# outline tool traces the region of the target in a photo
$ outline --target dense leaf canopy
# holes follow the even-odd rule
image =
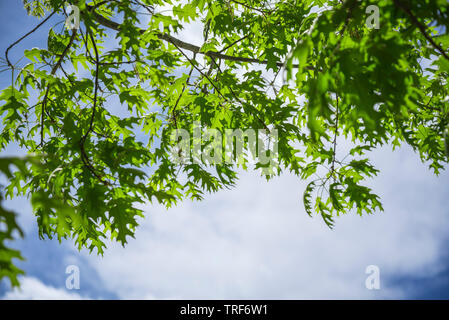
[[[185,198],[200,200],[206,194],[236,184],[238,167],[249,169],[249,153],[234,163],[177,163],[172,160],[170,132],[177,129],[192,131],[195,122],[208,129],[253,129],[278,132],[276,166],[264,175],[267,179],[288,171],[309,182],[303,197],[306,213],[321,215],[327,225],[332,226],[336,215],[353,211],[361,215],[383,209],[379,198],[363,181],[379,173],[365,154],[383,145],[410,145],[437,175],[447,162],[445,140],[449,119],[448,83],[449,63],[449,3],[445,0],[382,0],[375,3],[379,16],[379,23],[369,26],[371,1],[286,0],[282,1],[248,0],[188,0],[179,2],[168,0],[71,0],[23,0],[27,12],[39,18],[35,27],[6,50],[2,68],[11,72],[11,85],[0,92],[1,115],[0,150],[15,142],[31,155],[26,158],[0,158],[0,170],[10,182],[3,190],[7,197],[30,194],[41,237],[73,238],[78,246],[102,253],[108,237],[125,244],[134,233],[141,212],[137,204],[156,201],[170,207]],[[19,229],[13,213],[0,209],[0,251],[0,279],[7,275],[15,285],[19,271],[11,261],[21,253],[6,247],[6,240],[11,240]],[[14,48],[23,39],[39,32],[49,34],[46,48],[31,48],[24,52],[25,61]],[[80,14],[80,27],[71,29],[60,24],[76,12],[67,9],[68,4],[76,5]],[[200,42],[190,43],[181,38],[180,31],[190,31]],[[348,153],[340,157],[337,140],[351,145]]]

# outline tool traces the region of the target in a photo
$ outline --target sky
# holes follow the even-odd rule
[[[110,243],[103,257],[77,250],[72,241],[59,242],[38,239],[36,222],[27,199],[18,198],[4,204],[20,214],[20,223],[26,234],[25,238],[14,242],[12,246],[20,250],[27,261],[17,263],[27,273],[21,279],[21,289],[11,289],[8,281],[0,282],[0,299],[449,299],[449,257],[447,248],[449,244],[449,174],[445,171],[437,178],[409,147],[394,150],[387,146],[371,153],[370,158],[380,172],[369,184],[381,197],[385,211],[368,216],[349,214],[337,218],[335,229],[328,229],[320,217],[310,218],[304,211],[302,200],[305,183],[293,175],[285,174],[267,183],[257,172],[239,172],[240,179],[235,188],[207,196],[202,202],[184,201],[174,208],[167,210],[157,205],[144,205],[145,218],[140,220],[140,227],[124,249],[117,243]],[[27,16],[20,0],[0,0],[0,52],[37,24],[37,19]],[[46,45],[46,31],[34,35],[12,51],[11,56],[16,61],[21,57],[24,49]],[[380,273],[380,289],[370,291],[365,284],[367,277],[366,268],[371,265],[378,266]],[[76,265],[80,271],[80,289],[67,289],[66,267]],[[10,83],[10,73],[0,73],[0,88],[5,88]],[[183,39],[198,44],[197,34],[184,34]],[[11,147],[0,155],[20,154],[20,150]],[[58,22],[56,17],[50,21],[47,27]]]

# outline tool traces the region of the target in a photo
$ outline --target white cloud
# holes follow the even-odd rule
[[[15,288],[11,291],[7,292],[1,299],[8,300],[76,300],[85,299],[78,294],[74,292],[69,292],[62,288],[56,288],[48,286],[43,283],[38,279],[31,277],[23,277],[20,279],[21,287],[19,288]]]
[[[430,277],[440,270],[441,248],[449,222],[443,202],[448,193],[444,185],[447,175],[437,180],[409,150],[391,154],[387,149],[376,153],[372,156],[383,170],[380,177],[374,180],[373,186],[382,196],[386,212],[362,218],[351,214],[338,218],[335,230],[328,230],[318,216],[311,220],[304,212],[301,199],[304,185],[297,177],[285,175],[268,183],[254,174],[244,173],[237,188],[209,196],[201,203],[185,202],[176,208],[166,211],[158,206],[147,206],[147,218],[126,248],[115,246],[106,251],[104,258],[88,256],[88,260],[97,270],[107,289],[114,291],[122,298],[191,299],[211,298],[216,299],[379,298],[402,298],[410,294],[399,287],[390,285],[386,280],[398,276]],[[365,288],[365,267],[372,264],[379,265],[381,272],[381,291],[370,291]]]

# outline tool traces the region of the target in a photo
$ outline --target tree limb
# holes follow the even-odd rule
[[[190,51],[195,54],[201,54],[213,58],[226,60],[230,61],[252,63],[266,65],[269,61],[252,58],[232,56],[213,51],[202,52],[200,47],[183,41],[176,38],[168,34],[162,33],[158,33],[157,35],[160,40],[163,40],[172,44],[179,48],[184,49]],[[94,19],[100,24],[106,27],[117,31],[121,31],[121,24],[110,20],[104,17],[100,14],[96,12],[93,8],[88,6],[89,10],[93,15]],[[285,63],[279,62],[275,63],[279,67],[283,67]],[[140,28],[140,33],[143,34],[146,30]],[[306,69],[314,70],[314,67],[306,67]],[[298,68],[300,65],[293,65],[293,68]]]
[[[409,16],[413,24],[415,24],[418,28],[424,37],[430,42],[433,47],[443,55],[445,59],[449,61],[449,57],[448,55],[443,48],[436,43],[431,36],[427,33],[426,26],[421,23],[408,7],[398,0],[393,0],[396,5]]]

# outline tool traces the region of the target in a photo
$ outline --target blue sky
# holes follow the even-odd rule
[[[301,199],[305,184],[296,177],[287,174],[267,183],[255,173],[241,173],[237,188],[209,196],[201,203],[183,202],[176,208],[167,210],[157,205],[144,205],[146,218],[142,220],[135,239],[125,248],[111,242],[103,258],[84,251],[78,252],[71,241],[59,242],[48,240],[39,240],[35,221],[27,199],[16,199],[6,204],[20,214],[20,220],[27,237],[12,244],[28,259],[18,265],[27,272],[22,279],[22,290],[12,290],[6,281],[0,282],[0,298],[20,299],[43,298],[137,299],[197,299],[202,298],[243,299],[297,299],[324,298],[389,299],[396,298],[449,299],[449,258],[447,248],[449,244],[449,174],[445,172],[436,178],[410,149],[405,148],[392,152],[391,148],[386,147],[371,154],[372,161],[382,172],[370,183],[383,200],[385,212],[361,218],[351,214],[338,218],[335,230],[329,230],[319,218],[309,218],[304,211]],[[35,18],[27,16],[20,0],[0,1],[0,22],[2,29],[0,48],[2,54],[8,46],[38,23]],[[46,46],[46,30],[62,19],[54,18],[45,27],[11,51],[12,61],[18,61],[25,48]],[[366,290],[365,285],[365,267],[376,264],[380,268],[381,290]],[[67,265],[76,265],[80,267],[81,290],[65,289]],[[10,84],[10,73],[0,73],[0,89]],[[183,39],[198,43],[196,34],[185,34]],[[12,147],[1,154],[16,154],[20,151]]]

